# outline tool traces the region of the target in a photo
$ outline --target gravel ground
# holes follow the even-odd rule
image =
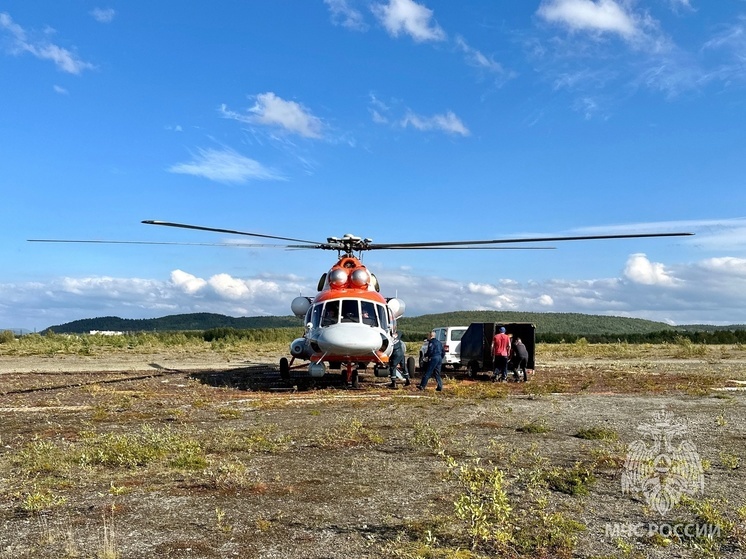
[[[597,359],[547,362],[528,383],[496,385],[451,374],[443,393],[385,389],[385,380],[365,376],[361,390],[344,390],[336,383],[300,390],[280,381],[274,365],[206,356],[0,357],[0,558],[95,557],[112,558],[314,558],[457,557],[497,556],[496,550],[478,544],[470,556],[467,523],[455,515],[454,502],[465,490],[449,472],[445,455],[465,466],[497,467],[506,474],[507,493],[516,512],[528,505],[525,476],[533,472],[570,471],[579,464],[592,472],[585,492],[570,493],[546,488],[547,510],[583,525],[566,556],[583,557],[742,557],[746,508],[745,458],[746,418],[742,388],[746,365],[736,360],[707,361],[646,358],[646,362]],[[638,427],[653,424],[662,410],[687,427],[685,432],[669,434],[676,447],[684,440],[694,445],[703,475],[702,490],[662,515],[652,510],[640,492],[622,492],[621,480],[631,443],[648,438]],[[170,437],[203,460],[175,463],[169,457],[129,464],[93,459],[117,438],[154,432]],[[649,525],[702,525],[715,519],[724,527],[720,538],[703,551],[702,543],[647,533]],[[540,557],[554,554],[512,547],[513,556]],[[577,435],[592,428],[608,438],[582,438]],[[624,526],[645,526],[645,532],[623,533]],[[699,374],[709,380],[703,388],[696,382]]]

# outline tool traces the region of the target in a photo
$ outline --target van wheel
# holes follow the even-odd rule
[[[476,361],[470,361],[468,365],[468,373],[467,373],[469,378],[476,378],[476,377],[479,372],[480,366],[479,368],[479,363]]]

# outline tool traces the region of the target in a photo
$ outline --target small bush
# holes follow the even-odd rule
[[[550,489],[573,496],[588,494],[588,487],[595,482],[595,477],[591,469],[579,462],[569,468],[555,467],[545,474],[545,480]]]
[[[589,440],[595,440],[616,441],[618,438],[618,434],[613,430],[608,428],[595,426],[597,427],[588,428],[579,430],[575,436],[582,439]]]
[[[540,420],[536,421],[533,421],[521,426],[516,429],[518,432],[534,434],[538,434],[545,433],[551,431],[551,428],[547,424],[545,420]]]
[[[4,330],[0,332],[0,344],[10,343],[15,341],[15,334],[10,330]]]

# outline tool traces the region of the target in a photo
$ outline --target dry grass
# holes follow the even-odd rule
[[[321,386],[305,392],[271,392],[278,375],[271,367],[180,372],[148,377],[137,371],[3,373],[0,414],[0,558],[99,557],[103,558],[190,557],[404,558],[561,557],[739,557],[746,542],[746,482],[743,469],[746,414],[742,392],[715,389],[739,387],[730,381],[746,379],[740,348],[707,348],[707,355],[681,359],[671,347],[645,347],[631,356],[625,348],[583,348],[588,357],[569,356],[577,347],[540,347],[539,368],[528,383],[495,384],[448,373],[444,393],[384,389],[386,379],[364,378],[360,392]],[[676,519],[714,522],[723,527],[721,538],[710,541],[663,541],[654,537],[605,538],[604,523],[656,520],[640,499],[621,494],[619,479],[630,443],[642,436],[635,428],[645,416],[662,407],[686,419],[706,471],[705,492],[675,508]],[[237,379],[251,390],[229,387]],[[43,355],[33,363],[57,362]],[[139,380],[104,383],[129,376]],[[267,355],[267,363],[276,363],[276,355]],[[248,355],[253,363],[265,356]]]

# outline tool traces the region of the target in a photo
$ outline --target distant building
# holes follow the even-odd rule
[[[125,334],[121,331],[106,331],[92,330],[88,332],[91,335],[95,335],[95,334],[107,336],[117,336]]]

